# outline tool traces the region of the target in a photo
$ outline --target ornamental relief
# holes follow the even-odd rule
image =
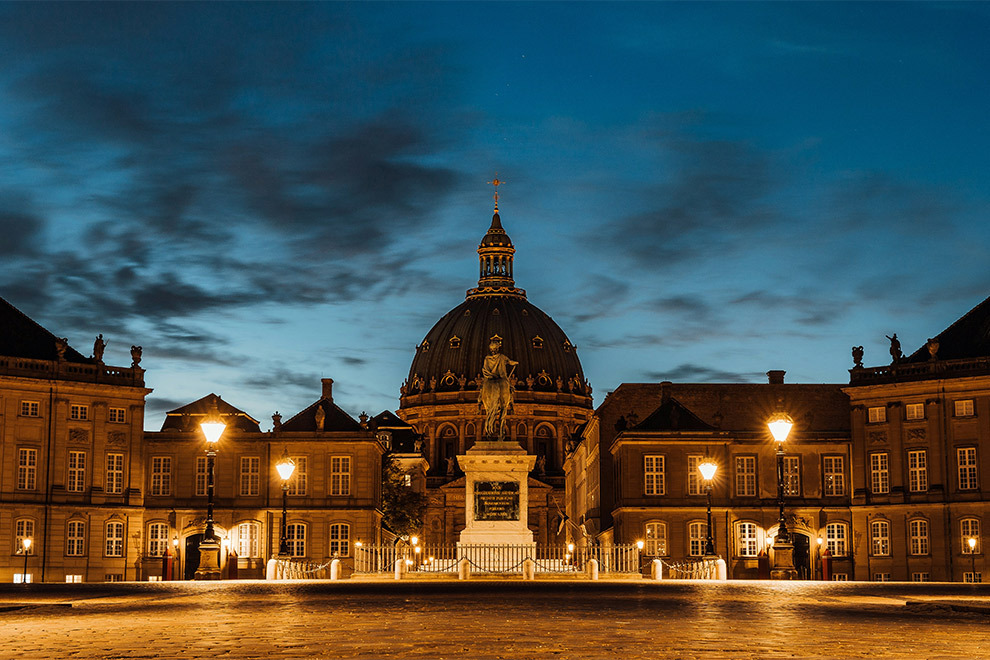
[[[122,445],[126,444],[126,433],[119,431],[111,431],[107,433],[107,443],[111,445]]]
[[[68,435],[68,442],[76,444],[89,444],[89,432],[87,429],[79,428],[70,428]]]
[[[917,428],[915,429],[909,429],[907,432],[907,438],[906,438],[908,442],[922,442],[926,440],[926,428]]]
[[[887,443],[887,438],[885,431],[872,431],[868,433],[868,438],[871,443]]]

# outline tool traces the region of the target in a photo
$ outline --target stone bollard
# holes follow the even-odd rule
[[[394,580],[400,580],[404,577],[406,570],[406,566],[404,558],[396,558],[394,566]]]
[[[467,557],[462,557],[458,562],[458,579],[462,580],[466,580],[470,579],[471,575],[471,571],[470,562]]]
[[[727,568],[726,561],[721,557],[716,561],[716,566],[717,580],[727,580]]]
[[[599,580],[599,563],[597,559],[593,558],[587,562],[586,569],[588,576],[591,580]]]
[[[270,558],[266,565],[266,580],[277,580],[277,560],[274,558]]]
[[[661,559],[654,559],[652,563],[651,570],[651,578],[655,580],[663,580],[663,567]]]
[[[523,580],[535,580],[535,562],[530,558],[526,558],[523,562],[522,569],[523,567]]]
[[[341,576],[341,564],[340,560],[335,558],[331,561],[330,566],[330,580],[339,580]]]

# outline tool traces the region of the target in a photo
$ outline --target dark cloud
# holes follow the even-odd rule
[[[300,372],[280,367],[261,373],[257,373],[241,382],[245,386],[255,389],[271,391],[279,391],[288,388],[310,391],[316,393],[320,392],[320,378],[318,374]]]
[[[350,356],[339,358],[343,363],[349,366],[361,366],[366,364],[369,362],[364,358]]]
[[[834,323],[842,319],[851,301],[838,302],[827,296],[823,296],[821,291],[805,291],[793,294],[784,294],[763,290],[753,290],[734,298],[729,302],[730,306],[754,308],[768,315],[772,314],[805,326],[819,326]]]
[[[765,374],[753,372],[732,372],[689,363],[683,363],[668,371],[648,371],[643,373],[646,380],[652,382],[662,381],[681,382],[753,382],[765,377]]]
[[[27,259],[36,255],[41,251],[42,237],[42,231],[45,225],[42,218],[27,210],[24,202],[17,202],[0,191],[0,235],[3,239],[0,243],[0,257],[7,259]]]

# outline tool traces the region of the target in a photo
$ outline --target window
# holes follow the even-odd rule
[[[163,556],[168,546],[169,538],[169,524],[158,522],[156,523],[151,523],[148,528],[148,536],[147,555],[154,557]]]
[[[37,466],[37,449],[20,448],[18,452],[18,467],[17,490],[35,490],[36,486]]]
[[[306,556],[306,528],[305,524],[297,523],[286,524],[286,533],[287,545],[291,556]]]
[[[929,524],[927,520],[916,519],[909,521],[910,541],[910,555],[929,555]]]
[[[972,399],[967,399],[965,400],[958,400],[954,402],[954,416],[959,417],[969,417],[974,415],[974,403]]]
[[[848,573],[832,573],[832,581],[843,582],[848,581]]]
[[[350,465],[351,461],[350,457],[344,456],[331,456],[331,463],[330,488],[330,495],[336,495],[338,496],[350,494]]]
[[[758,541],[757,524],[749,522],[737,523],[737,552],[740,557],[756,557],[758,554]]]
[[[23,518],[15,521],[15,540],[14,553],[24,555],[24,548],[23,543],[24,539],[32,539],[32,544],[27,550],[27,555],[35,555],[36,546],[33,542],[35,539],[35,520]]]
[[[644,495],[665,495],[664,455],[646,455],[644,458]]]
[[[112,423],[125,423],[125,408],[120,408],[110,407],[108,410],[108,421]]]
[[[702,462],[704,458],[702,455],[689,455],[687,458],[687,466],[688,472],[687,476],[688,490],[687,495],[701,495],[706,493],[702,487],[703,480],[698,467]]]
[[[241,557],[260,557],[259,547],[260,527],[258,523],[252,522],[244,522],[237,525],[237,554]]]
[[[878,582],[889,582],[891,579],[891,574],[888,572],[877,572],[873,574],[873,581]]]
[[[459,349],[461,344],[461,340],[458,336],[454,336],[450,338],[449,343],[451,349]]]
[[[208,485],[208,460],[206,456],[196,456],[195,486],[195,492],[196,496],[206,496]]]
[[[784,495],[789,496],[800,496],[801,492],[800,479],[800,456],[783,456]]]
[[[868,423],[881,423],[886,422],[886,407],[882,406],[872,407],[868,408]]]
[[[913,450],[908,452],[909,484],[909,492],[926,492],[928,488],[927,461],[927,454],[926,450]]]
[[[70,407],[70,413],[69,418],[73,420],[79,420],[81,421],[89,419],[88,412],[88,406],[80,404],[72,404]]]
[[[982,583],[982,572],[975,572],[967,571],[963,573],[963,583]]]
[[[82,583],[82,574],[66,574],[65,579],[66,583]]]
[[[76,520],[67,522],[66,529],[66,556],[83,556],[85,552],[85,523],[81,521]]]
[[[881,520],[871,522],[871,554],[875,556],[890,556],[890,525],[888,521]]]
[[[68,464],[66,490],[70,492],[84,492],[86,453],[81,451],[68,451]]]
[[[704,554],[707,536],[707,522],[692,522],[688,524],[688,537],[689,541],[688,548],[688,554],[691,556],[700,556]]]
[[[308,482],[308,461],[307,457],[302,456],[290,457],[295,466],[292,476],[288,483],[288,496],[304,496],[307,494]]]
[[[260,490],[260,457],[241,457],[240,462],[240,496],[255,496],[259,494]]]
[[[334,523],[330,525],[329,536],[330,541],[329,550],[330,556],[345,557],[349,556],[349,525],[344,523]]]
[[[737,456],[735,459],[735,471],[736,495],[742,497],[755,497],[757,493],[756,456]]]
[[[916,420],[923,420],[925,417],[924,403],[914,403],[905,405],[905,417],[907,421]]]
[[[973,518],[967,518],[960,521],[962,552],[965,554],[979,554],[981,550],[980,520]],[[972,550],[970,548],[969,541],[972,537],[977,540]]]
[[[844,457],[840,456],[823,456],[823,474],[824,496],[844,496]]]
[[[648,556],[663,556],[667,555],[667,527],[665,522],[651,522],[646,524],[645,529],[645,533],[644,554]]]
[[[543,338],[537,335],[532,338],[532,345],[534,349],[542,349],[544,345],[544,341]]]
[[[930,582],[930,572],[913,572],[911,577],[912,582]]]
[[[36,401],[21,401],[20,415],[28,417],[38,417],[40,413],[40,403]]]
[[[105,582],[119,582],[123,581],[123,575],[120,573],[106,573],[104,579]]]
[[[889,493],[889,462],[887,453],[874,453],[870,455],[871,475],[871,492],[875,494],[884,494]]]
[[[171,457],[165,456],[154,456],[152,460],[151,486],[150,495],[155,496],[166,496],[171,494]]]
[[[403,476],[403,483],[405,487],[412,487],[412,475],[406,472]]]
[[[847,556],[848,552],[847,540],[848,536],[848,525],[843,522],[834,522],[826,524],[826,546],[831,555],[837,557]]]
[[[972,490],[977,488],[977,459],[975,447],[965,447],[961,448],[957,448],[957,458],[959,482],[959,490]]]
[[[107,456],[105,492],[108,494],[121,494],[123,490],[124,464],[124,456],[120,453],[109,453]]]
[[[112,521],[106,524],[105,531],[105,557],[123,557],[124,529],[124,522]]]

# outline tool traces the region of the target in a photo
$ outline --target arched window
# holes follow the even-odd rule
[[[665,522],[650,522],[645,525],[645,531],[644,554],[648,556],[667,556],[667,527]]]
[[[758,544],[758,527],[755,523],[749,522],[740,522],[736,524],[736,545],[738,557],[756,557],[759,551]]]
[[[707,538],[707,523],[702,521],[695,521],[688,524],[688,536],[689,540],[688,553],[691,556],[700,556],[704,554],[704,550]]]
[[[77,520],[72,520],[67,522],[66,527],[66,556],[83,556],[85,553],[85,522]]]
[[[910,542],[910,554],[916,556],[929,554],[929,524],[927,520],[921,519],[909,520]]]
[[[889,521],[883,520],[876,520],[871,523],[871,554],[874,556],[890,556],[890,525]]]
[[[960,526],[962,550],[963,554],[980,554],[982,549],[980,526],[980,520],[975,518],[965,518],[960,520]],[[970,537],[976,540],[974,547],[970,549],[969,542]]]
[[[119,521],[111,521],[106,523],[105,530],[105,557],[124,557],[124,523]]]
[[[346,557],[349,556],[349,548],[350,528],[348,524],[344,523],[332,523],[329,529],[329,552],[330,556]]]
[[[844,522],[831,522],[826,525],[826,546],[832,556],[842,557],[848,555],[848,547],[847,543],[848,535],[848,525]]]
[[[459,349],[461,345],[461,340],[457,335],[450,337],[449,344],[451,349]]]
[[[534,349],[543,349],[544,345],[544,341],[543,338],[537,335],[532,338],[532,345]]]
[[[518,423],[516,431],[516,436],[521,439],[527,437],[527,428],[525,423]]]
[[[148,525],[147,555],[153,557],[163,556],[168,546],[169,537],[169,524],[162,522],[155,522]]]
[[[305,523],[290,523],[286,525],[286,538],[290,556],[297,557],[306,557],[306,545],[307,531]]]
[[[473,423],[469,423],[466,427],[465,433],[467,437],[474,437],[476,433],[475,426]]]
[[[259,543],[260,531],[260,525],[256,522],[242,522],[236,526],[236,543],[237,553],[239,557],[260,557]]]

